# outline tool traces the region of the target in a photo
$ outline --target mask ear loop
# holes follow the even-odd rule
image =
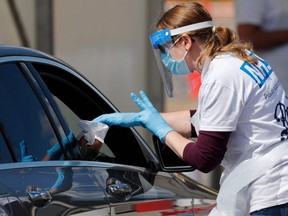
[[[185,46],[185,51],[186,51],[182,59],[180,60],[184,60],[188,52],[188,49],[185,45],[184,48]],[[192,40],[193,40],[189,35],[188,35],[191,39]],[[181,37],[182,37],[182,36],[181,35]]]
[[[175,40],[175,42],[167,49],[170,50],[182,37],[182,36],[178,38]]]
[[[188,52],[188,49],[185,47],[186,52],[185,53],[183,57],[180,61],[184,60]]]
[[[183,37],[181,35],[180,37],[176,39],[174,43],[168,48],[168,55],[172,58],[169,52],[172,47]],[[188,50],[185,46],[185,51],[186,51],[183,57],[183,59],[182,57],[179,61],[185,60],[184,59],[186,56],[188,52]]]

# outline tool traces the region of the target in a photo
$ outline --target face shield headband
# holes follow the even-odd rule
[[[202,22],[189,25],[177,28],[178,29],[165,29],[158,31],[154,33],[149,36],[150,40],[158,66],[160,73],[166,92],[169,97],[173,97],[173,92],[175,87],[173,85],[173,75],[165,66],[162,61],[162,55],[168,53],[166,53],[169,48],[172,44],[173,46],[173,41],[172,37],[180,34],[210,27],[214,26],[212,21],[204,21],[206,22]]]

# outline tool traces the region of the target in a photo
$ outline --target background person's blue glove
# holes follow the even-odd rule
[[[51,160],[59,160],[62,154],[62,151],[59,143],[55,143],[51,148],[47,150],[47,154]],[[64,145],[65,150],[71,149],[75,147],[75,142],[76,144],[73,133],[70,131],[69,135],[64,137],[62,141],[63,147]]]
[[[104,114],[94,119],[93,121],[99,122],[105,124],[109,126],[116,125],[124,127],[131,127],[138,126],[142,126],[140,121],[138,119],[138,113],[112,113],[110,114]]]
[[[26,141],[22,140],[19,144],[20,146],[21,158],[21,162],[28,162],[35,161],[35,158],[31,155],[28,154],[27,145],[26,146]]]
[[[154,135],[158,137],[163,141],[163,140],[167,134],[169,132],[173,130],[167,123],[161,115],[154,107],[146,95],[143,91],[140,91],[140,94],[141,98],[138,97],[135,93],[131,93],[131,97],[133,100],[138,106],[142,111],[138,113],[137,120],[139,122],[141,122],[141,125],[151,131]]]

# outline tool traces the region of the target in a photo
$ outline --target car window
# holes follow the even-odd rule
[[[92,120],[101,114],[115,112],[107,103],[100,94],[94,90],[86,83],[78,77],[79,75],[72,74],[61,68],[45,64],[37,63],[32,63],[34,67],[40,75],[51,93],[52,93],[57,105],[61,109],[61,114],[65,119],[71,129],[76,136],[80,132],[80,128],[78,126],[79,119]],[[106,136],[104,144],[100,150],[99,154],[92,155],[82,151],[83,160],[92,160],[124,164],[147,167],[149,162],[145,158],[137,140],[129,128],[125,128],[114,126],[109,129],[109,130]]]
[[[28,81],[20,69],[20,66],[14,63],[7,63],[3,64],[0,64],[0,98],[1,102],[0,111],[0,128],[1,132],[0,137],[0,143],[1,147],[0,156],[0,163],[3,163],[21,161],[20,143],[25,142],[29,151],[28,153],[32,155],[36,158],[41,159],[45,154],[50,145],[57,142],[57,140],[50,123],[46,115],[32,86]]]
[[[82,134],[81,133],[81,129],[78,125],[77,123],[80,119],[79,118],[69,107],[56,97],[54,95],[54,100],[56,101],[59,108],[60,108],[61,112],[66,120],[68,121],[70,129],[71,129],[76,136],[77,137]],[[93,152],[88,152],[87,149],[81,149],[80,151],[82,155],[82,159],[87,160],[102,161],[107,160],[111,162],[115,160],[115,156],[111,150],[107,145],[105,142],[104,142],[99,151],[94,154]],[[105,156],[106,156],[106,158],[102,158]]]

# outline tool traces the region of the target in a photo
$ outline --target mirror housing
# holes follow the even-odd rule
[[[193,167],[185,162],[164,143],[157,137],[153,135],[153,137],[152,137],[155,150],[160,162],[160,165],[163,171],[170,172],[188,172],[193,171],[196,169]]]

